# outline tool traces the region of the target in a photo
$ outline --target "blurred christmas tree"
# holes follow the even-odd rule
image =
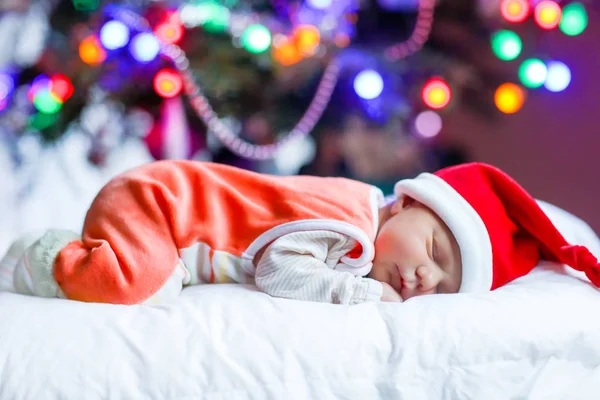
[[[414,130],[413,124],[420,118],[426,128],[416,132],[427,138],[436,135],[441,127],[439,113],[447,113],[460,106],[490,120],[502,112],[517,112],[524,98],[524,87],[508,87],[499,96],[497,87],[506,82],[518,82],[524,72],[500,61],[519,57],[523,41],[493,36],[521,13],[524,20],[535,13],[520,29],[526,34],[539,29],[540,23],[557,23],[565,33],[575,35],[586,10],[566,5],[553,15],[554,2],[548,0],[542,15],[537,12],[540,1],[518,0],[448,0],[434,5],[433,0],[294,0],[188,0],[156,1],[128,0],[110,2],[97,0],[4,0],[1,7],[6,12],[0,21],[2,42],[0,67],[0,125],[8,137],[17,138],[35,131],[49,144],[74,128],[88,133],[92,139],[90,159],[99,164],[104,154],[126,136],[144,137],[154,157],[207,157],[227,160],[233,154],[217,144],[198,114],[209,115],[203,101],[190,102],[184,92],[195,92],[184,78],[192,76],[227,130],[253,144],[268,145],[289,132],[303,116],[316,93],[326,67],[337,64],[324,86],[336,84],[331,95],[315,99],[317,105],[327,106],[324,113],[309,111],[308,123],[300,125],[294,133],[308,134],[317,119],[316,131],[347,129],[349,118],[361,118],[367,128],[391,132],[391,136]],[[177,44],[185,54],[189,68],[175,68],[174,61],[160,52],[161,44]],[[563,29],[567,8],[571,7],[572,25]],[[167,145],[167,137],[179,128],[180,138]],[[238,154],[243,143],[228,144]],[[514,53],[498,55],[498,49]]]

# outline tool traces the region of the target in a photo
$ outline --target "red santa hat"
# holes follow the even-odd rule
[[[413,179],[402,180],[395,185],[395,195],[399,197],[406,195],[429,207],[445,222],[454,235],[459,245],[462,261],[462,280],[460,292],[481,292],[495,289],[530,272],[541,259],[560,262],[585,273],[595,286],[600,287],[600,263],[585,246],[570,245],[542,210],[533,197],[508,175],[495,167],[481,163],[469,163],[443,169],[434,174],[424,173]]]

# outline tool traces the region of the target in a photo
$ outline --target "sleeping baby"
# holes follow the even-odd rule
[[[415,296],[439,293],[480,292],[496,289],[531,271],[541,258],[560,262],[585,273],[596,286],[600,286],[600,265],[586,247],[568,244],[536,202],[521,186],[499,169],[482,163],[463,164],[397,182],[393,198],[386,200],[378,188],[351,179],[298,176],[283,177],[261,174],[221,164],[193,161],[159,161],[138,167],[112,179],[97,195],[86,214],[82,234],[61,230],[49,230],[40,238],[23,237],[13,244],[2,264],[13,269],[14,286],[19,293],[84,301],[123,304],[154,304],[172,301],[186,285],[208,283],[250,283],[271,296],[330,303],[355,304],[370,301],[399,302]]]

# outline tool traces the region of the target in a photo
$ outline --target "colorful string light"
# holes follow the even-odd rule
[[[100,40],[105,49],[110,50],[114,50],[119,49],[127,45],[130,36],[128,27],[120,21],[115,20],[111,20],[104,24],[100,31]]]
[[[419,5],[415,27],[410,37],[405,41],[388,47],[384,52],[385,57],[390,61],[397,61],[413,54],[421,50],[423,46],[428,39],[430,34],[434,19],[435,0],[419,0]]]
[[[548,90],[552,92],[560,92],[565,90],[569,85],[571,81],[571,72],[568,66],[562,62],[556,61],[550,61],[547,66],[547,75],[544,87]]]
[[[509,30],[501,30],[494,33],[491,38],[491,44],[494,54],[500,59],[506,61],[514,60],[519,56],[522,50],[522,42],[518,34]]]
[[[241,37],[241,42],[244,48],[248,51],[252,53],[261,53],[266,51],[270,47],[272,39],[270,31],[264,26],[259,24],[255,24],[247,27]]]
[[[102,63],[106,58],[106,53],[100,43],[98,37],[94,35],[90,35],[83,40],[82,41],[79,46],[79,53],[81,60],[90,65],[96,65]]]
[[[549,30],[556,28],[559,24],[561,20],[562,10],[559,4],[554,1],[550,0],[543,0],[536,5],[534,13],[534,17],[536,22],[540,27],[544,29]]]
[[[546,80],[547,76],[547,68],[545,64],[540,59],[531,58],[524,61],[519,68],[518,74],[520,80],[523,85],[529,88],[537,88],[542,86]]]
[[[0,102],[5,101],[10,95],[14,89],[14,80],[10,75],[2,73],[0,73]]]
[[[328,104],[339,77],[340,67],[336,60],[331,61],[327,66],[319,83],[315,94],[306,111],[298,122],[287,135],[274,144],[266,145],[256,145],[248,143],[239,137],[222,122],[202,92],[201,87],[197,85],[189,69],[190,63],[184,52],[175,44],[160,42],[160,52],[172,60],[183,81],[183,91],[188,96],[191,106],[210,131],[230,150],[237,155],[250,159],[260,160],[271,159],[279,148],[290,141],[308,135],[317,123]],[[435,0],[420,0],[415,28],[408,40],[386,48],[384,55],[391,61],[397,61],[420,50],[428,38],[431,30]],[[126,10],[123,21],[133,29],[142,31],[149,30],[148,22],[142,17]],[[261,33],[261,40],[256,40],[247,34],[245,40],[242,34],[242,43],[246,48],[259,49],[264,46],[264,51],[271,46],[272,39],[267,28],[269,41],[267,46],[266,34]],[[201,15],[185,16],[180,12],[182,22],[186,26],[193,24],[206,24]],[[119,9],[109,7],[106,13],[117,18],[121,14]],[[339,41],[347,47],[350,41]],[[219,6],[219,15],[223,11]],[[227,11],[227,23],[230,16]],[[226,19],[218,18],[222,23]]]
[[[69,78],[63,75],[60,74],[52,76],[49,82],[48,88],[51,94],[56,98],[62,103],[66,102],[74,93],[74,88]]]
[[[180,74],[176,71],[170,68],[166,68],[159,71],[156,75],[154,79],[153,83],[155,90],[161,97],[166,98],[170,98],[174,97],[178,95],[182,92],[183,86],[183,81]]]
[[[503,0],[501,4],[501,13],[504,19],[509,22],[516,23],[523,22],[528,16],[530,12],[530,6],[528,0]]]
[[[143,32],[136,35],[132,40],[129,47],[131,55],[138,61],[142,63],[147,63],[153,61],[158,55],[160,51],[160,44],[158,40],[155,35],[151,32]]]
[[[441,130],[443,125],[441,116],[434,111],[430,110],[426,110],[418,114],[415,119],[414,124],[415,130],[417,135],[424,138],[432,138],[438,135]]]
[[[559,26],[560,30],[565,34],[569,36],[576,36],[581,34],[586,28],[588,24],[588,16],[585,7],[580,3],[570,3],[563,8],[562,17]]]
[[[436,110],[444,108],[449,104],[452,97],[452,93],[448,84],[442,79],[438,77],[434,77],[427,82],[423,87],[422,92],[422,98],[425,104],[429,107]]]
[[[497,88],[494,98],[497,108],[502,112],[506,114],[511,114],[515,113],[521,109],[524,103],[526,95],[525,90],[519,86],[513,83],[504,83]]]
[[[376,98],[380,96],[383,91],[384,85],[383,80],[381,76],[377,71],[371,70],[363,70],[355,77],[354,82],[354,88],[357,94],[362,98],[367,100],[371,100]]]

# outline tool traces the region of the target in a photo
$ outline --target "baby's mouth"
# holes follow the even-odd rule
[[[404,286],[404,282],[402,276],[400,272],[400,268],[397,264],[396,267],[396,268],[398,275],[397,279],[392,282],[392,286],[399,294],[400,292]]]

